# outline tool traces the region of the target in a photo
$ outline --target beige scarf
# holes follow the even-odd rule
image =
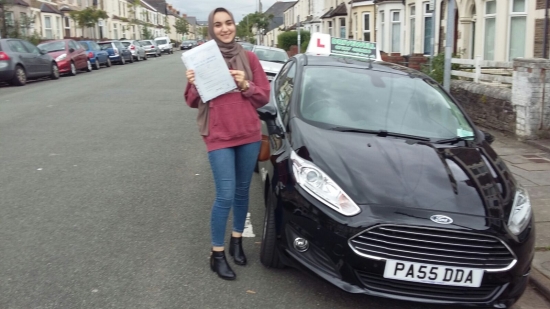
[[[229,43],[224,43],[214,34],[214,14],[220,12],[226,12],[234,22],[233,14],[224,8],[217,8],[210,13],[208,20],[208,33],[210,38],[215,40],[229,68],[235,70],[240,70],[245,72],[245,80],[252,80],[253,76],[245,49],[233,39],[233,41]],[[204,103],[200,100],[198,110],[197,123],[199,127],[199,131],[202,136],[208,136],[209,132],[208,130],[209,116],[209,102]]]

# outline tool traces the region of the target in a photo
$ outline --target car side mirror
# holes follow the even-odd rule
[[[70,48],[69,51],[71,53],[72,53],[76,50],[74,48]]]
[[[277,123],[276,121],[277,117],[277,110],[274,105],[268,104],[256,110],[258,114],[260,119],[266,123],[266,126],[269,134],[283,135],[284,133],[283,131]]]
[[[494,142],[495,138],[491,133],[481,130],[478,130],[478,132],[481,136],[483,140],[485,140],[488,144],[492,144]]]
[[[46,53],[48,52],[42,49],[39,49],[39,53],[42,55],[48,54]]]

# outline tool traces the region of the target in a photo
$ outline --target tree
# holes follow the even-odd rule
[[[153,39],[153,34],[145,24],[142,29],[142,38],[145,39]]]
[[[165,16],[165,21],[164,19],[165,24],[165,28],[164,26],[165,32],[166,34],[170,34],[171,32],[171,28],[169,22],[168,16]]]
[[[207,26],[203,26],[201,29],[201,33],[204,40],[205,39],[209,37],[208,31],[208,27]]]
[[[189,33],[189,23],[183,18],[177,18],[174,27],[176,31],[177,34],[181,34],[182,36]]]
[[[98,23],[99,19],[106,19],[110,16],[103,10],[99,10],[93,7],[87,7],[86,9],[79,11],[72,11],[69,13],[71,17],[78,25],[82,30],[84,34],[84,28],[89,28],[93,27]]]
[[[277,40],[277,46],[287,51],[289,51],[291,46],[293,45],[297,45],[297,38],[298,34],[297,31],[288,31],[282,33],[278,35]],[[309,42],[310,38],[311,35],[309,31],[307,31],[301,30],[300,33],[302,42]],[[307,48],[307,44],[305,45],[302,43],[301,49],[306,48]]]
[[[248,42],[256,34],[252,33],[252,29],[255,25],[263,35],[264,31],[265,32],[274,16],[272,14],[268,14],[258,12],[252,13],[245,16],[237,26],[237,36],[241,38],[246,38]]]
[[[1,26],[0,38],[4,38],[8,37],[8,26],[6,18],[6,12],[8,8],[8,4],[12,2],[8,0],[0,0],[0,19],[1,23],[0,28]]]

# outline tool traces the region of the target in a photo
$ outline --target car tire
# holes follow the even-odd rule
[[[125,58],[121,56],[121,60],[119,62],[120,65],[125,65],[126,63]]]
[[[59,79],[60,77],[59,69],[57,64],[56,63],[52,63],[52,72],[50,76],[50,79],[55,80]]]
[[[131,56],[129,62],[130,63],[134,63],[134,59],[133,56]]]
[[[143,60],[146,60],[144,61],[148,60],[148,56],[146,53],[143,58]]]
[[[263,232],[261,241],[260,256],[260,260],[262,264],[266,267],[271,268],[284,268],[284,264],[280,260],[279,253],[277,249],[277,235],[275,223],[275,208],[273,204],[275,202],[273,194],[268,186],[267,190],[268,190],[266,202],[264,221]]]
[[[11,81],[11,84],[17,86],[23,86],[26,84],[27,80],[26,72],[24,68],[20,65],[17,65],[14,71],[14,76]]]
[[[139,55],[139,53],[136,57],[136,62],[142,61],[141,60],[141,59]]]
[[[71,76],[75,76],[77,73],[76,67],[73,61],[72,63],[71,61],[70,66],[70,71],[69,73]]]
[[[112,65],[110,58],[107,58],[106,65],[106,67],[111,67]]]
[[[87,63],[86,70],[87,72],[91,72],[92,70],[92,66],[90,61],[89,60],[88,58]]]
[[[96,58],[95,60],[94,67],[95,70],[99,70],[101,66],[99,62],[99,59]]]

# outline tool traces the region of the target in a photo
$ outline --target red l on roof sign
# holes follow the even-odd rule
[[[331,49],[330,51],[331,45],[331,37],[329,34],[317,33],[313,33],[311,36],[310,40],[310,44],[308,46],[306,53],[316,55],[330,55]]]

